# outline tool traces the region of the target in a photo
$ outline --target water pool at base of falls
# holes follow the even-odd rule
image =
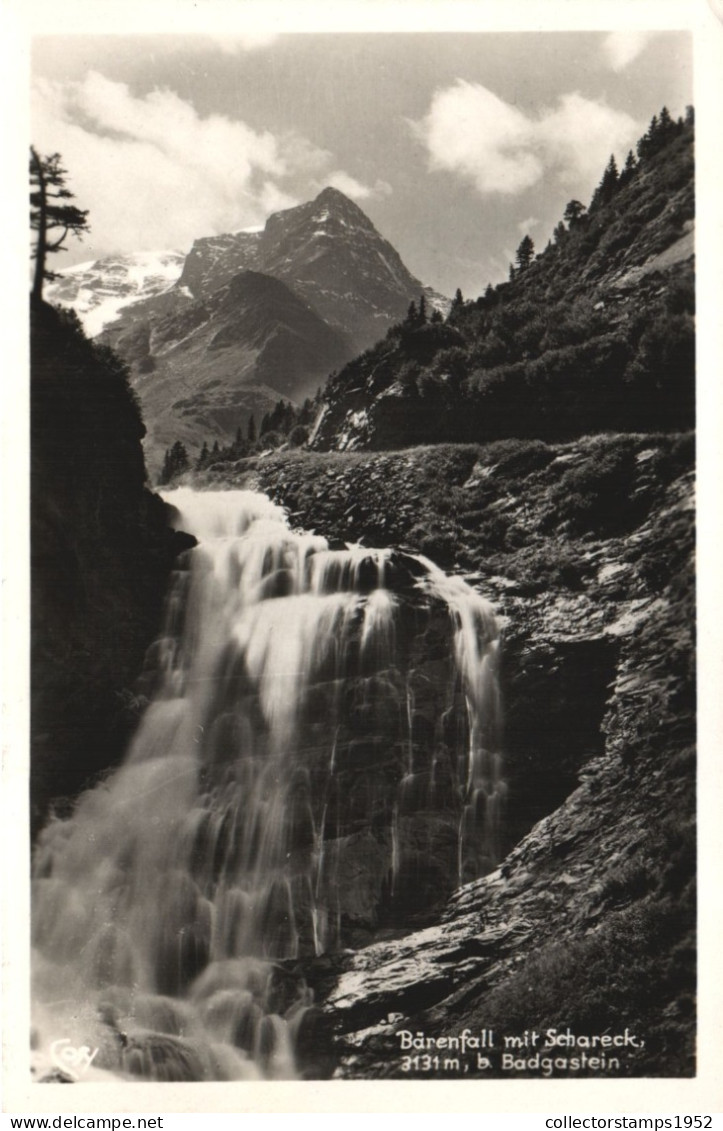
[[[122,1077],[157,1081],[314,1078],[329,1072],[324,1047],[325,1019],[304,976],[304,963],[349,945],[361,929],[397,925],[497,865],[505,786],[500,755],[496,620],[489,604],[458,577],[449,577],[425,558],[386,549],[330,548],[322,536],[290,531],[283,510],[253,491],[197,492],[185,487],[165,494],[177,527],[195,534],[199,544],[180,559],[169,590],[163,633],[149,652],[141,683],[149,701],[122,765],[79,798],[69,819],[52,818],[37,841],[33,867],[34,1025],[37,1062],[58,1069],[62,1048],[96,1050],[82,1079]]]

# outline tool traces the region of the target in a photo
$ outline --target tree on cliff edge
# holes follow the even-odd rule
[[[34,280],[31,294],[34,301],[42,301],[43,281],[58,278],[57,274],[46,268],[47,255],[64,249],[62,245],[70,231],[81,239],[83,232],[89,231],[87,219],[88,212],[65,202],[74,198],[74,194],[66,187],[66,171],[61,164],[60,154],[56,153],[43,157],[31,146],[29,171],[30,183],[30,229],[38,234],[32,255],[35,262]]]
[[[516,256],[517,267],[520,272],[526,270],[532,261],[534,254],[534,243],[529,235],[525,235],[517,249]]]

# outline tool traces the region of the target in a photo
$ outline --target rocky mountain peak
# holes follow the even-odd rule
[[[342,192],[332,186],[328,186],[317,196],[313,202],[317,210],[328,213],[330,218],[335,218],[352,222],[357,226],[363,229],[377,234],[373,224],[364,211],[353,201]]]
[[[323,205],[329,207],[338,207],[354,209],[364,216],[361,209],[347,196],[340,190],[333,186],[327,186],[318,194],[314,201],[315,204]]]
[[[383,337],[425,288],[407,269],[395,248],[383,238],[360,207],[339,190],[328,185],[312,200],[270,215],[263,230],[222,233],[196,239],[185,260],[180,254],[172,266],[165,263],[162,293],[147,288],[140,296],[131,290],[116,301],[117,282],[114,264],[92,287],[104,295],[105,307],[97,309],[94,327],[132,368],[135,386],[142,401],[148,432],[145,448],[152,468],[169,445],[179,439],[190,446],[232,438],[252,413],[259,417],[271,409],[279,395],[300,403],[323,384],[330,373]]]
[[[196,239],[186,259],[178,283],[179,290],[186,288],[194,299],[208,296],[220,287],[225,285],[239,272],[255,268],[258,263],[258,248],[262,233],[241,231]]]
[[[331,186],[327,186],[311,201],[272,214],[267,221],[263,234],[273,234],[279,227],[286,228],[309,224],[322,224],[326,222],[340,222],[353,225],[380,238],[370,219],[361,208],[342,192]]]
[[[336,290],[345,282],[342,293],[348,291],[349,273],[353,266],[372,255],[375,261],[364,269],[383,285],[389,285],[386,276],[391,275],[392,288],[399,285],[406,286],[412,278],[403,266],[396,251],[381,237],[370,220],[358,206],[337,189],[327,187],[313,201],[270,215],[262,236],[262,253],[266,270],[287,277],[292,271],[297,278],[316,279],[323,263],[322,275],[327,289],[330,283]],[[337,265],[336,278],[329,278],[329,264],[332,258]],[[422,285],[414,280],[413,285],[418,288]],[[379,258],[379,249],[383,249],[383,257]]]

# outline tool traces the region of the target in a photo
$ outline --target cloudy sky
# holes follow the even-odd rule
[[[692,46],[687,32],[624,32],[452,33],[386,34],[112,35],[34,36],[32,43],[32,139],[41,152],[61,152],[79,206],[90,210],[91,233],[56,262],[61,267],[114,252],[190,247],[195,237],[261,225],[270,212],[308,200],[331,183],[356,200],[419,278],[450,295],[458,286],[471,297],[505,276],[523,233],[542,249],[572,196],[588,201],[611,152],[621,161],[663,103],[677,117],[692,100]]]

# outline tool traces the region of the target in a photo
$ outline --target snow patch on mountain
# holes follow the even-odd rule
[[[95,336],[116,319],[123,308],[142,299],[146,299],[169,291],[179,279],[185,259],[185,253],[173,250],[162,250],[107,257],[75,265],[60,272],[60,278],[45,287],[45,296],[47,301],[76,311],[88,336]]]

